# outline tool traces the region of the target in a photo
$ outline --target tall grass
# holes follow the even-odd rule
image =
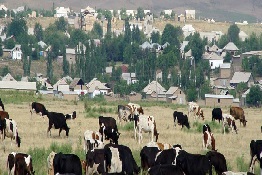
[[[31,92],[15,91],[10,91],[0,90],[0,97],[2,100],[4,104],[9,104],[11,103],[16,104],[20,104],[24,102],[30,102],[35,101],[40,99],[38,98],[42,99],[42,96],[37,96],[33,93],[35,92]]]

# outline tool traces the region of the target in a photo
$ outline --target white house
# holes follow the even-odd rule
[[[195,19],[195,10],[185,10],[185,15],[186,19]]]
[[[165,10],[162,12],[166,15],[167,15],[171,16],[172,12],[172,10],[170,8],[169,10]]]
[[[191,24],[186,24],[186,25],[182,27],[182,30],[185,37],[189,36],[191,33],[193,35],[195,32],[196,31]]]
[[[58,82],[53,85],[53,90],[56,91],[69,91],[69,86],[66,81],[62,78],[63,79],[61,79],[58,81],[56,81]]]
[[[240,31],[239,33],[239,37],[241,41],[246,41],[244,40],[248,38],[248,36],[244,31]]]
[[[1,4],[0,6],[0,10],[2,10],[7,11],[8,9],[5,5]]]
[[[69,8],[62,7],[58,7],[55,9],[56,13],[55,15],[54,13],[54,17],[60,18],[61,17],[68,18],[68,13],[70,13],[70,8],[68,7]]]
[[[223,57],[218,55],[214,52],[213,52],[209,54],[207,53],[203,55],[203,59],[209,60],[209,62],[211,69],[214,69],[220,67],[221,64],[223,64]]]
[[[17,59],[21,60],[22,58],[22,54],[21,45],[14,45],[16,46],[12,49],[3,49],[4,54],[5,53],[9,53],[7,54],[8,56],[6,57],[9,57],[13,59]]]
[[[110,88],[107,87],[96,78],[93,79],[86,85],[87,89],[87,93],[88,93],[90,98],[94,98],[97,95],[101,95],[99,94],[105,95],[109,93],[110,89]]]

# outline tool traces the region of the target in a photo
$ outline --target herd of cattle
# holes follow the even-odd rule
[[[203,125],[203,148],[208,151],[205,155],[188,153],[180,144],[173,145],[157,142],[159,134],[156,127],[156,122],[153,116],[145,115],[143,109],[139,104],[129,103],[126,105],[118,105],[118,114],[117,120],[110,117],[99,116],[98,123],[98,131],[85,130],[84,135],[84,149],[86,156],[86,160],[81,160],[76,154],[67,154],[51,152],[47,158],[48,174],[69,174],[82,175],[82,172],[89,175],[94,174],[138,174],[141,172],[146,172],[151,175],[199,175],[212,174],[212,166],[218,175],[232,175],[243,174],[228,171],[225,156],[216,150],[215,143],[215,139],[210,127],[207,123]],[[140,145],[143,138],[142,133],[150,133],[150,142],[145,145],[140,152],[141,163],[140,168],[136,163],[131,150],[128,146],[118,144],[120,133],[117,126],[118,119],[118,124],[123,125],[123,122],[134,122],[134,137]],[[31,117],[34,111],[42,116],[47,116],[49,123],[47,130],[51,137],[51,128],[59,129],[59,137],[62,130],[65,130],[67,136],[69,136],[69,128],[66,122],[69,119],[76,119],[76,110],[71,114],[65,114],[54,112],[49,112],[42,103],[34,102],[30,104]],[[8,156],[7,161],[8,173],[13,175],[36,174],[33,168],[32,158],[29,154],[12,152]],[[233,132],[237,133],[236,120],[240,119],[240,124],[246,125],[246,121],[243,108],[237,107],[230,107],[230,114],[223,114],[221,108],[214,108],[212,112],[212,120],[221,122],[225,132],[226,127],[231,128]],[[21,140],[18,134],[18,128],[16,122],[9,118],[9,114],[5,110],[4,105],[0,98],[0,106],[3,108],[0,112],[0,130],[2,140],[8,137],[15,141],[18,147],[20,147]],[[175,128],[177,124],[190,129],[190,124],[188,118],[192,113],[196,121],[198,117],[204,119],[204,112],[199,105],[193,102],[189,102],[188,115],[178,111],[174,111],[173,115]],[[250,162],[250,170],[244,174],[253,174],[255,161],[258,160],[262,170],[262,140],[252,140],[250,144],[251,161]],[[105,140],[111,142],[106,144]]]

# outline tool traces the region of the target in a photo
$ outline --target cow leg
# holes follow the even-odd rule
[[[47,130],[47,138],[48,136],[49,131],[50,132],[50,136],[51,136],[51,132],[52,124],[50,127],[50,124]]]
[[[257,156],[255,155],[251,158],[250,167],[250,172],[254,173],[254,166],[256,159],[257,161]]]
[[[59,130],[59,138],[62,130],[62,129],[61,127]]]

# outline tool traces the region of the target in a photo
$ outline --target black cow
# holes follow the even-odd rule
[[[67,125],[65,116],[63,115],[65,114],[53,112],[48,112],[47,116],[49,120],[49,125],[47,131],[47,135],[49,131],[50,133],[50,137],[51,135],[51,129],[54,124],[54,126],[55,129],[59,129],[59,137],[61,132],[63,130],[67,131],[66,132],[66,136],[70,135],[69,134],[69,129],[70,129]]]
[[[156,147],[150,147],[144,146],[141,151],[140,153],[141,161],[141,166],[142,170],[147,170],[153,166],[154,166],[155,162],[155,160],[157,153],[158,153],[162,150],[160,150]]]
[[[227,171],[227,167],[226,160],[223,154],[220,153],[216,151],[208,151],[206,155],[210,161],[212,166],[214,166],[215,170],[218,175],[222,175],[222,173]]]
[[[190,125],[189,124],[187,115],[185,115],[181,112],[174,111],[173,115],[175,127],[176,125],[176,119],[178,124],[178,125],[182,125],[182,129],[185,125],[188,129],[190,129]]]
[[[254,173],[254,165],[256,160],[258,160],[260,163],[260,169],[262,169],[262,159],[261,155],[262,151],[262,140],[251,140],[250,147],[250,153],[251,157],[250,166],[250,172]]]
[[[133,157],[132,153],[129,147],[123,145],[107,144],[104,149],[105,151],[105,160],[107,169],[107,173],[123,173],[128,175],[132,175],[137,174],[140,172],[140,168],[137,166],[136,162]]]
[[[89,150],[86,155],[86,165],[85,170],[86,168],[87,173],[84,173],[89,175],[98,174],[102,174],[106,173],[105,164],[105,156],[104,149],[96,149],[92,150]]]
[[[58,174],[69,174],[82,175],[82,166],[80,160],[80,159],[77,155],[73,154],[62,154],[61,152],[56,154],[55,155],[53,160],[54,174],[60,173]]]
[[[184,175],[184,173],[180,167],[173,165],[159,165],[155,166],[149,169],[148,173],[150,174],[148,175]]]
[[[219,122],[219,124],[222,119],[222,112],[221,108],[214,108],[212,111],[212,121],[218,120]]]
[[[209,173],[209,175],[212,175],[212,166],[209,160],[205,155],[195,154],[190,154],[183,150],[180,150],[176,159],[176,165],[182,168],[183,172],[187,175],[206,175],[206,173]]]
[[[177,165],[177,160],[176,160],[178,153],[181,149],[180,147],[175,147],[175,148],[164,150],[158,153],[155,159],[156,159],[155,161],[155,165],[159,165],[170,164]]]
[[[32,102],[30,111],[31,113],[31,117],[32,115],[32,113],[35,112],[41,116],[47,115],[48,113],[48,112],[43,104],[36,102]]]
[[[7,163],[7,167],[10,175],[12,171],[14,174],[25,175],[25,174],[29,175],[33,175],[35,172],[33,171],[32,158],[30,155],[22,153],[17,153],[13,152],[8,155]]]
[[[99,131],[102,136],[102,137],[101,141],[106,140],[110,140],[110,143],[113,143],[118,144],[118,141],[120,133],[118,131],[117,124],[116,126],[116,121],[115,119],[111,117],[107,117],[99,116]],[[105,135],[105,139],[104,137]]]
[[[71,119],[75,119],[76,117],[76,111],[75,111],[71,114],[66,114],[65,116],[66,120]]]
[[[1,106],[3,111],[5,111],[3,102],[2,101],[0,97],[0,106]]]
[[[207,131],[211,133],[211,130],[209,125],[208,124],[204,124],[203,127],[203,132],[204,134],[206,130]]]

